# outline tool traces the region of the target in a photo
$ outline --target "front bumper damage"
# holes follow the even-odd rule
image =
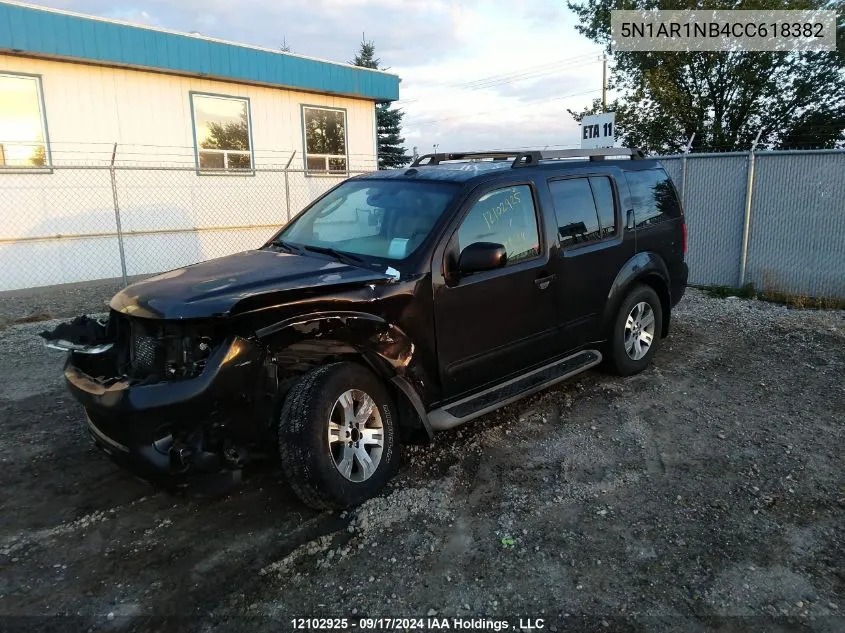
[[[95,444],[120,465],[147,480],[172,480],[204,473],[237,472],[246,457],[245,445],[256,438],[257,426],[250,419],[254,412],[256,388],[262,381],[264,351],[259,345],[242,337],[231,335],[224,338],[211,348],[195,376],[169,380],[166,375],[141,378],[107,371],[121,366],[120,355],[125,354],[120,335],[111,325],[99,324],[106,332],[84,344],[66,330],[62,341],[46,332],[47,345],[69,351],[63,374],[70,392],[85,408],[89,432]]]

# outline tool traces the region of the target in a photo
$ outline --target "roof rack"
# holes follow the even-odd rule
[[[440,153],[420,155],[410,167],[439,165],[442,161],[453,161],[483,159],[504,160],[513,159],[511,168],[534,166],[545,160],[576,158],[587,158],[592,161],[598,161],[610,156],[629,156],[631,160],[638,160],[646,158],[643,150],[636,148],[600,148],[596,149],[573,149],[550,151],[524,150],[509,151]]]
[[[427,154],[421,155],[412,163],[411,167],[437,165],[441,162],[455,160],[468,160],[490,158],[497,160],[506,160],[509,158],[515,158],[524,152],[519,150],[510,152],[504,151],[478,152],[440,153]]]
[[[591,161],[599,161],[612,156],[628,156],[632,160],[638,160],[646,158],[643,150],[636,148],[598,148],[596,149],[573,149],[550,151],[529,151],[523,152],[514,160],[513,167],[533,166],[544,160],[549,160],[575,158],[587,158]]]

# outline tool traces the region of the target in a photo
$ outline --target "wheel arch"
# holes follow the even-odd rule
[[[344,360],[361,363],[379,377],[394,400],[398,410],[400,426],[407,430],[423,429],[430,439],[432,432],[418,385],[420,381],[415,355],[416,347],[410,337],[397,326],[374,314],[350,311],[316,312],[296,316],[262,328],[256,332],[257,338],[269,349],[280,376],[295,377],[326,363]]]
[[[671,313],[671,303],[670,280],[668,269],[663,259],[656,253],[645,251],[635,255],[625,263],[615,278],[608,296],[603,317],[603,332],[609,332],[614,322],[621,303],[634,285],[640,283],[650,286],[657,294],[661,302],[662,322],[661,337],[668,336]]]

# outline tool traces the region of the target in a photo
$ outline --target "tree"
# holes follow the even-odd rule
[[[41,145],[35,147],[29,159],[30,164],[34,166],[45,166],[47,163],[47,158],[45,146]]]
[[[381,60],[375,57],[375,49],[374,42],[365,40],[365,37],[362,37],[361,48],[354,58],[351,63],[357,66],[374,69],[380,69]]]
[[[249,151],[249,137],[247,115],[245,111],[239,116],[239,121],[226,123],[212,122],[208,123],[208,135],[201,143],[202,149],[215,149],[230,150]]]
[[[834,147],[845,143],[845,30],[839,13],[836,52],[614,52],[610,85],[620,96],[608,109],[617,112],[617,139],[629,146],[638,146],[654,152],[680,152],[694,132],[693,148],[698,151],[747,150],[759,131],[762,147]],[[567,4],[581,20],[577,31],[611,51],[610,10],[689,9],[827,9],[842,5],[842,0],[585,0],[568,0]],[[569,112],[579,122],[584,115],[602,111],[599,101],[579,112]]]
[[[376,104],[377,147],[378,155],[378,169],[386,169],[400,167],[406,165],[409,161],[404,144],[405,140],[401,133],[401,126],[404,113],[399,109],[391,107],[389,103]],[[381,61],[375,55],[375,47],[373,41],[367,41],[364,37],[362,41],[360,50],[351,63],[360,67],[386,70],[380,67]]]

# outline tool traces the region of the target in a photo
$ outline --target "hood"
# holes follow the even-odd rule
[[[268,295],[268,300],[277,304],[296,299],[297,291],[323,287],[328,288],[386,282],[392,278],[386,274],[373,270],[351,266],[321,257],[260,250],[253,250],[215,259],[178,269],[132,284],[115,295],[110,302],[111,308],[125,314],[147,318],[168,319],[200,318],[226,315],[237,311],[237,304],[258,295]]]

